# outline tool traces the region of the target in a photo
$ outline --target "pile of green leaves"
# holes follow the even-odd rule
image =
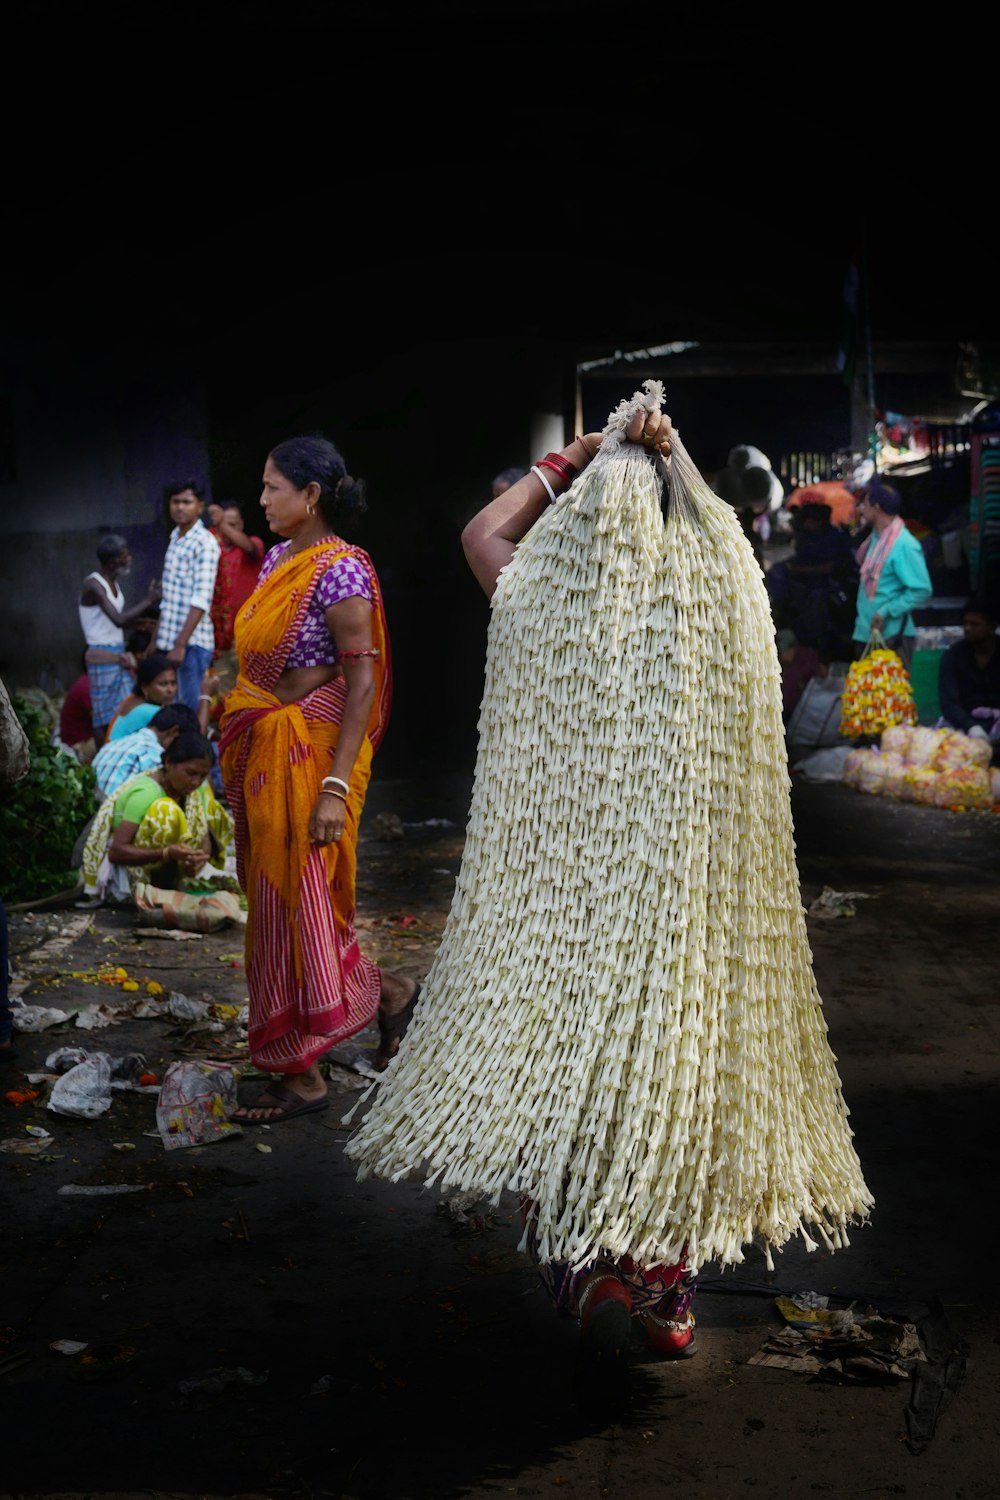
[[[0,793],[0,895],[8,903],[39,899],[73,885],[78,875],[70,866],[74,845],[83,827],[96,808],[94,771],[78,762],[75,757],[51,743],[50,730],[38,705],[13,695],[12,705],[29,738],[31,763],[28,775]]]

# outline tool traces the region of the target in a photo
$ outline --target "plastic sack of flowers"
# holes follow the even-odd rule
[[[648,386],[612,414],[597,457],[528,533],[501,574],[492,605],[476,776],[462,867],[446,928],[413,1023],[347,1150],[361,1177],[421,1175],[444,1189],[525,1193],[536,1207],[532,1235],[539,1259],[582,1265],[598,1253],[652,1263],[739,1262],[755,1237],[770,1251],[810,1225],[831,1248],[873,1204],[857,1159],[813,973],[795,861],[777,654],[763,578],[734,511],[707,488],[676,436],[669,468],[623,437],[633,413],[662,401],[659,381]]]

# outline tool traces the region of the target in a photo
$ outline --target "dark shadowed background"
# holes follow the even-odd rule
[[[369,484],[371,511],[357,540],[371,552],[383,578],[395,650],[397,713],[382,755],[386,770],[470,764],[488,615],[462,560],[459,534],[500,468],[533,460],[536,432],[577,427],[597,428],[642,376],[627,367],[577,385],[578,362],[677,340],[765,357],[790,348],[814,360],[813,376],[734,374],[672,382],[668,358],[655,370],[667,383],[667,406],[704,471],[719,468],[732,444],[829,449],[848,439],[849,397],[835,370],[845,273],[860,246],[868,263],[875,344],[914,341],[945,349],[997,336],[994,258],[978,203],[987,168],[975,129],[975,98],[928,129],[915,117],[872,120],[868,82],[852,66],[821,86],[821,64],[797,38],[748,27],[711,36],[692,18],[616,20],[560,4],[465,11],[442,3],[419,12],[215,7],[97,11],[44,5],[15,33],[29,91],[46,120],[10,99],[3,383],[0,387],[0,670],[16,685],[72,681],[81,649],[74,597],[102,530],[124,530],[138,555],[130,589],[157,573],[168,534],[161,489],[179,476],[202,475],[214,497],[241,500],[256,531],[260,472],[269,447],[297,431],[323,430]]]

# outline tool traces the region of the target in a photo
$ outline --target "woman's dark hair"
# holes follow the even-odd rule
[[[136,676],[136,687],[140,692],[158,676],[165,671],[172,670],[176,672],[176,668],[165,653],[155,652],[139,661]]]
[[[213,754],[210,742],[197,731],[183,730],[163,752],[163,762],[176,764],[197,759],[207,759],[211,765]]]
[[[149,721],[148,727],[162,732],[175,728],[199,732],[197,714],[188,706],[179,702],[162,707]]]
[[[297,489],[302,490],[314,481],[320,488],[319,507],[326,523],[338,530],[343,526],[359,520],[367,510],[364,481],[348,475],[343,458],[335,446],[318,434],[285,439],[272,450],[269,457],[285,478]]]

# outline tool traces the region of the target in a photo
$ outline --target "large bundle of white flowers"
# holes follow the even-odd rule
[[[847,1243],[846,1226],[872,1205],[855,1151],[814,977],[797,877],[774,632],[762,575],[733,510],[707,489],[675,435],[664,518],[662,463],[622,436],[639,405],[659,407],[663,387],[651,381],[612,415],[597,458],[532,528],[501,575],[493,603],[475,785],[462,867],[448,922],[413,1023],[348,1149],[362,1177],[425,1174],[429,1183],[495,1195],[508,1188],[531,1197],[539,1258],[581,1265],[599,1253],[645,1264],[743,1260],[743,1246],[757,1238],[769,1253],[810,1224],[829,1248]]]

